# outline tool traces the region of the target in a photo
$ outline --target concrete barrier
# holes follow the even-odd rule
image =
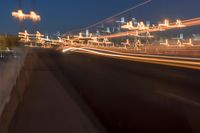
[[[14,58],[12,58],[5,62],[0,62],[0,131],[1,133],[5,133],[8,132],[9,128],[9,125],[17,108],[20,101],[22,100],[24,91],[25,91],[25,85],[23,84],[16,85],[17,82],[19,82],[19,80],[25,83],[26,83],[27,75],[28,74],[24,71],[22,71],[27,56],[28,50],[27,48],[18,48],[20,49],[16,49],[16,50],[18,54],[19,55]],[[20,79],[23,77],[25,79]]]
[[[21,69],[24,64],[25,56],[26,58],[27,50],[25,49],[19,49],[15,50],[19,53],[19,56],[17,56],[14,58],[12,58],[5,62],[1,62],[0,69],[0,117],[5,106],[9,101],[11,92],[13,87],[15,86],[18,75],[19,77],[20,71]]]

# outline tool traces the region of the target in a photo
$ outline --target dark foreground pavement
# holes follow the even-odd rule
[[[47,50],[34,50],[38,57],[38,61],[35,65],[29,86],[25,94],[23,102],[20,104],[10,127],[10,133],[85,133],[104,132],[102,124],[108,132],[115,133],[200,133],[200,71],[170,67],[166,66],[120,60],[84,54],[70,53],[63,54]]]
[[[80,106],[78,102],[76,102],[74,98],[78,101],[80,99],[75,97],[77,95],[69,95],[68,91],[72,90],[74,88],[68,82],[67,78],[63,77],[56,65],[48,55],[55,51],[41,50],[37,49],[32,51],[29,54],[27,60],[32,60],[32,55],[36,55],[37,60],[33,66],[32,75],[30,78],[31,81],[28,86],[25,93],[23,101],[19,106],[10,126],[10,132],[13,133],[95,133],[104,132],[102,128],[99,128],[98,123],[96,124],[95,120],[96,119],[92,120],[91,114],[87,116],[87,106],[84,110],[80,108],[84,103]]]

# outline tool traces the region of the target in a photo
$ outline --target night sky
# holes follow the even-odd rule
[[[46,33],[54,33],[60,31],[61,33],[90,25],[102,19],[106,18],[124,10],[131,7],[136,4],[143,1],[141,0],[22,0],[22,8],[25,12],[29,12],[30,10],[34,10],[40,14],[43,20],[36,25],[31,27],[31,29],[40,29],[41,32]],[[200,4],[200,0],[153,0],[153,2],[139,8],[130,13],[130,16],[134,17],[140,20],[148,20],[156,22],[165,18],[174,19],[178,18],[183,19],[191,18],[200,16],[200,10],[199,8]],[[0,33],[16,34],[20,30],[25,28],[31,24],[31,22],[27,21],[21,24],[16,20],[12,18],[11,13],[12,11],[17,10],[19,6],[19,2],[16,0],[0,0]]]

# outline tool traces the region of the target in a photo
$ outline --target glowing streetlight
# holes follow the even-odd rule
[[[38,15],[33,11],[32,10],[28,16],[28,18],[35,22],[42,20],[41,19],[40,15]]]
[[[19,19],[19,21],[22,21],[26,19],[26,15],[24,14],[22,10],[18,10],[17,12],[12,12],[12,16],[17,19]]]
[[[159,24],[159,27],[169,27],[170,24],[168,19],[165,19],[164,22],[165,23]]]
[[[179,27],[184,27],[186,26],[182,24],[182,21],[178,19],[177,21],[176,19],[176,25]]]
[[[41,20],[41,19],[40,15],[36,14],[34,11],[30,11],[30,13],[28,14],[23,13],[23,11],[21,10],[16,11],[18,12],[12,12],[12,16],[20,21],[22,21],[26,19],[33,20],[31,21],[37,22]]]

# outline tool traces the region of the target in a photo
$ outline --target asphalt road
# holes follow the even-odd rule
[[[36,64],[35,73],[32,77],[32,82],[28,91],[26,92],[23,104],[19,108],[11,125],[12,133],[24,133],[41,132],[49,133],[72,132],[67,130],[70,128],[63,128],[71,124],[74,128],[81,129],[76,113],[72,110],[71,103],[75,106],[80,109],[78,114],[84,115],[88,122],[90,127],[94,127],[94,129],[103,132],[103,128],[112,133],[196,133],[200,133],[200,71],[173,67],[161,65],[107,58],[88,54],[74,53],[60,53],[49,50],[35,50],[41,63]],[[77,121],[73,123],[68,123],[65,121],[70,114],[71,119]],[[78,130],[74,132],[83,132],[82,130]],[[66,95],[71,98],[65,99]],[[45,67],[38,65],[42,63]],[[73,98],[72,102],[68,101]],[[44,130],[39,130],[40,127]],[[38,119],[34,118],[40,116]],[[48,124],[45,123],[49,120]]]

